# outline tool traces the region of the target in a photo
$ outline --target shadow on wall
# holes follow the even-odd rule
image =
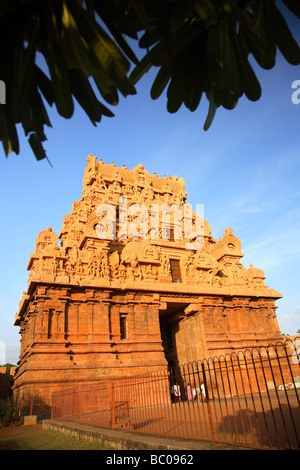
[[[47,405],[43,399],[39,396],[38,392],[33,391],[31,392],[27,392],[25,396],[21,399],[17,397],[19,407],[21,416],[36,415],[38,420],[46,419],[51,418],[51,406]]]
[[[13,380],[13,376],[16,368],[12,367],[8,370],[6,366],[2,366],[4,367],[0,367],[0,399],[4,399],[8,397],[8,396],[12,394],[12,390],[11,389]]]

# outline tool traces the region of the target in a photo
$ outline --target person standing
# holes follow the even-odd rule
[[[174,394],[175,402],[179,402],[180,404],[181,400],[181,394],[180,387],[177,383],[177,381],[174,385]]]
[[[192,393],[192,389],[190,383],[189,383],[187,387],[187,395],[188,401],[191,401],[193,398]]]

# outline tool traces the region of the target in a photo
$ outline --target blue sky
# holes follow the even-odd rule
[[[61,119],[53,108],[48,110],[53,129],[46,129],[47,140],[45,147],[53,168],[45,161],[37,162],[20,128],[21,155],[11,154],[7,159],[1,147],[0,154],[0,227],[2,269],[0,273],[0,344],[5,345],[5,360],[16,364],[19,354],[19,328],[12,325],[23,291],[27,289],[28,272],[26,266],[34,247],[37,234],[49,225],[59,234],[64,216],[70,213],[73,201],[81,197],[83,175],[87,157],[91,152],[106,163],[114,162],[118,166],[126,165],[130,170],[141,162],[152,175],[155,171],[161,176],[177,175],[185,179],[188,201],[195,210],[197,204],[204,204],[204,216],[211,226],[213,237],[218,238],[229,225],[241,240],[243,257],[241,261],[247,269],[251,263],[266,272],[266,284],[282,294],[284,298],[277,302],[277,315],[281,332],[295,334],[300,327],[299,265],[300,266],[300,107],[291,102],[293,80],[300,80],[300,67],[289,66],[278,53],[276,66],[269,72],[256,68],[263,92],[260,101],[253,103],[245,98],[241,99],[236,109],[231,111],[219,109],[209,132],[202,131],[208,105],[204,96],[199,107],[193,114],[183,106],[175,115],[167,113],[165,95],[156,101],[150,99],[150,88],[156,71],[149,73],[137,86],[138,94],[124,99],[113,110],[115,118],[103,118],[96,128],[77,106],[72,120]]]

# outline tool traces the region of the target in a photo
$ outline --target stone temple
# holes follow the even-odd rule
[[[89,155],[84,175],[82,198],[74,203],[70,215],[64,216],[62,229],[58,237],[49,226],[37,236],[34,253],[30,255],[27,268],[30,272],[27,292],[23,293],[14,324],[20,327],[21,349],[13,387],[14,392],[21,400],[36,395],[46,404],[50,405],[53,392],[61,389],[98,383],[109,377],[129,376],[226,353],[274,342],[281,338],[276,316],[275,301],[282,295],[266,286],[264,272],[252,266],[248,269],[242,265],[241,242],[228,227],[218,241],[212,237],[210,225],[194,212],[187,210],[185,184],[183,178],[152,175],[140,164],[132,170],[98,161],[96,156]],[[192,231],[183,230],[183,222],[190,225]],[[195,230],[200,219],[201,235]]]

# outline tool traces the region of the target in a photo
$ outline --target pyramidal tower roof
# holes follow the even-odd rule
[[[230,227],[225,229],[223,236],[218,241],[212,237],[210,224],[194,212],[186,202],[187,198],[184,180],[176,176],[160,177],[156,174],[151,175],[141,164],[130,170],[125,166],[117,167],[114,163],[106,164],[93,155],[89,155],[83,178],[83,189],[81,199],[74,201],[70,214],[63,217],[62,230],[58,236],[49,226],[37,236],[34,253],[30,255],[28,270],[30,271],[28,293],[24,293],[24,301],[37,282],[43,282],[67,285],[127,288],[131,286],[158,291],[189,292],[193,293],[251,295],[278,298],[282,297],[279,293],[265,285],[265,276],[263,271],[252,266],[248,269],[242,265],[241,243]],[[22,302],[17,317],[18,322],[22,313]],[[190,231],[188,238],[185,229],[189,225]]]

